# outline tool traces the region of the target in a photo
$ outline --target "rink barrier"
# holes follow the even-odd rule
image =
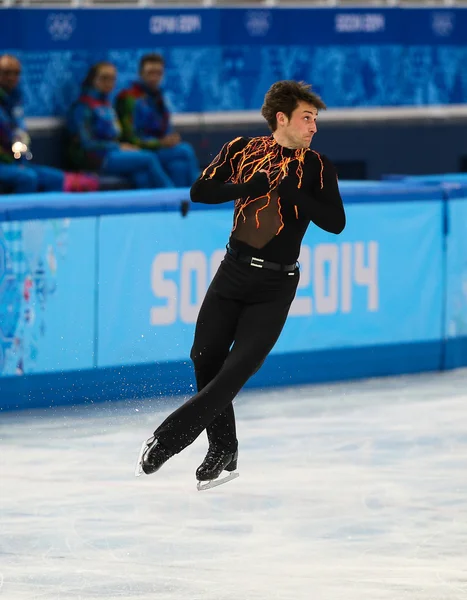
[[[197,312],[207,286],[223,256],[232,220],[231,205],[209,206],[189,203],[189,189],[174,190],[10,196],[0,198],[0,411],[115,399],[176,396],[193,392],[195,383],[189,355]],[[447,369],[467,365],[467,184],[446,179],[340,182],[347,215],[347,228],[337,237],[311,225],[303,242],[299,288],[287,323],[276,347],[247,387],[285,386]]]

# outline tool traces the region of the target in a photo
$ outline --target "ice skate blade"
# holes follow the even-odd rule
[[[222,479],[216,479],[211,481],[205,482],[198,481],[197,486],[197,491],[202,491],[210,489],[224,484],[230,481],[239,477],[239,473],[233,472],[226,477]]]
[[[135,476],[138,477],[142,475],[143,473],[142,463],[143,461],[143,456],[146,451],[148,447],[148,445],[147,441],[146,441],[142,443],[142,444],[135,470]]]

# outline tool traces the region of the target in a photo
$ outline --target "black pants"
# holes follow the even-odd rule
[[[299,277],[298,268],[291,273],[260,269],[237,261],[227,254],[209,287],[199,313],[191,355],[194,364],[198,393],[170,415],[157,429],[154,433],[161,443],[176,454],[194,441],[206,427],[210,443],[218,443],[233,451],[237,448],[235,419],[232,401],[247,381],[259,368],[275,344],[283,328],[298,285]]]

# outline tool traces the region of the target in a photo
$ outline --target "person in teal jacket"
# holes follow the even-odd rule
[[[151,150],[159,159],[164,169],[176,187],[190,187],[200,174],[199,164],[192,146],[186,142],[181,141],[180,135],[172,130],[170,115],[160,84],[164,74],[164,58],[159,54],[148,54],[141,58],[139,68],[139,79],[128,88],[123,90],[117,97],[116,108],[122,127],[122,139],[143,149]]]
[[[36,164],[27,159],[32,158],[30,139],[24,118],[22,96],[20,87],[21,69],[21,63],[17,58],[11,55],[2,55],[0,59],[0,182],[4,191],[11,193],[33,193],[39,191],[92,191],[98,188],[98,179],[84,174],[67,173],[59,169],[47,166]]]
[[[111,62],[100,62],[91,67],[82,85],[81,95],[71,108],[68,116],[69,150],[70,158],[74,168],[95,170],[103,174],[129,176],[136,188],[170,188],[175,186],[162,167],[158,157],[150,151],[140,149],[134,144],[120,141],[121,129],[117,116],[110,99],[116,80],[116,68]]]

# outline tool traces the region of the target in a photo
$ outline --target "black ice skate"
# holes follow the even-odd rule
[[[159,470],[167,460],[173,456],[173,453],[165,447],[159,443],[158,438],[153,437],[143,443],[141,449],[135,471],[135,476],[139,477],[143,473],[149,475]]]
[[[200,491],[212,488],[223,484],[240,476],[235,471],[237,467],[238,451],[232,452],[227,450],[219,445],[212,444],[209,448],[208,452],[203,462],[196,471],[196,477],[198,481],[197,489]],[[224,470],[231,473],[221,479],[218,479],[221,474]]]

